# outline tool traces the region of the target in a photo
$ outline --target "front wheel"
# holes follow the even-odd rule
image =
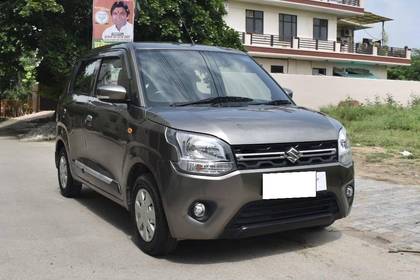
[[[65,197],[70,198],[77,197],[80,195],[82,186],[79,182],[75,181],[72,176],[66,151],[63,147],[59,152],[58,163],[58,178],[60,190],[61,194]]]
[[[133,190],[133,201],[131,209],[132,217],[135,228],[135,236],[136,242],[141,250],[147,254],[153,256],[160,256],[168,254],[173,251],[176,247],[177,242],[171,235],[169,230],[164,212],[159,195],[157,191],[157,187],[148,175],[144,175],[139,177],[135,182]]]

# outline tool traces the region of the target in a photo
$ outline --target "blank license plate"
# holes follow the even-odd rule
[[[277,199],[300,198],[316,197],[317,191],[322,191],[327,190],[326,181],[326,172],[294,172],[292,173],[283,173],[263,174],[263,199]]]

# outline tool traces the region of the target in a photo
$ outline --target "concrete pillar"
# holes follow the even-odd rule
[[[295,49],[299,49],[299,39],[297,38],[293,38],[293,48]]]
[[[406,57],[407,59],[411,59],[412,54],[412,50],[408,48],[406,48]]]
[[[372,55],[377,56],[378,54],[378,47],[377,46],[373,46],[372,53]]]
[[[245,33],[245,36],[244,45],[249,45],[247,46],[251,45],[251,34]]]
[[[37,84],[35,84],[32,89],[32,113],[35,113],[40,111],[40,97],[38,93],[39,89],[39,85]]]
[[[339,42],[335,42],[335,52],[336,52],[340,53],[341,51],[341,43]]]

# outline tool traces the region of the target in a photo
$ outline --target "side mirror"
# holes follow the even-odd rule
[[[292,99],[293,99],[293,94],[294,94],[292,90],[287,88],[284,88],[284,90],[288,96]]]
[[[104,86],[101,86],[97,88],[97,90],[96,94],[99,100],[107,102],[123,102],[127,101],[127,91],[124,87],[117,85],[108,85]]]

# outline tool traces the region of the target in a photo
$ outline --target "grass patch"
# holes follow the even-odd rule
[[[377,102],[356,106],[350,102],[344,102],[338,106],[331,106],[320,109],[325,113],[339,120],[347,129],[353,144],[356,145],[382,147],[386,149],[389,153],[397,154],[403,151],[408,151],[413,153],[413,158],[420,159],[420,106],[419,102],[413,102],[411,106],[405,107],[398,104],[389,97],[384,104]],[[386,159],[386,154],[371,155],[370,161],[381,160]]]
[[[7,118],[0,117],[0,123],[7,120]]]

